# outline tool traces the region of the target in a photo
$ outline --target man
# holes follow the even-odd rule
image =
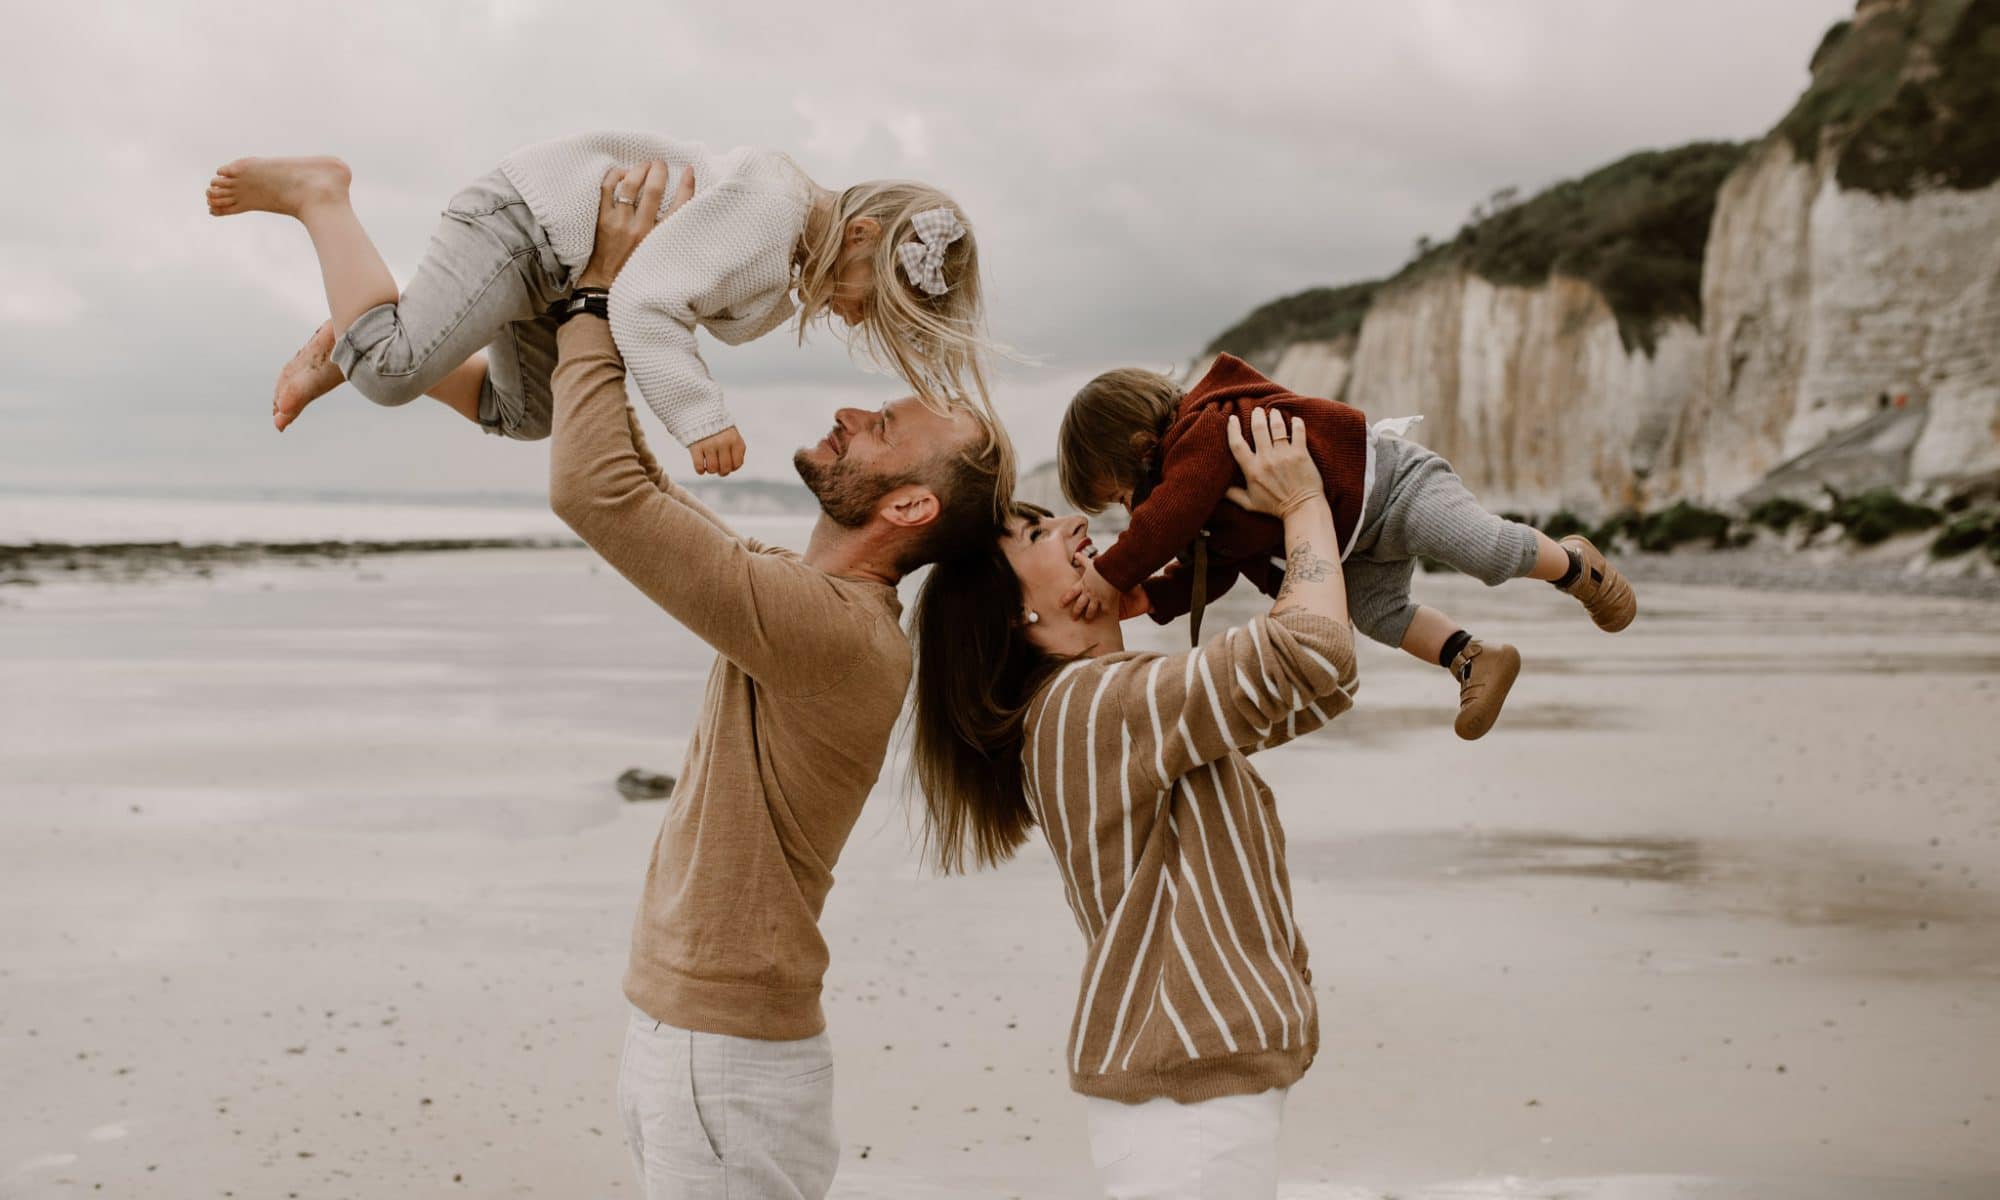
[[[700,717],[644,883],[624,989],[635,1010],[621,1065],[620,1104],[647,1197],[823,1197],[839,1156],[832,1114],[832,1059],[819,997],[829,954],[817,926],[838,856],[879,773],[912,669],[894,586],[904,573],[990,528],[1006,463],[1004,437],[966,410],[943,416],[908,398],[874,412],[840,409],[828,436],[795,456],[795,465],[822,508],[803,557],[740,537],[664,475],[647,450],[624,394],[624,369],[600,309],[567,318],[558,335],[551,490],[554,511],[636,587],[717,650]],[[595,252],[577,286],[607,286],[659,212],[665,168],[606,180]]]

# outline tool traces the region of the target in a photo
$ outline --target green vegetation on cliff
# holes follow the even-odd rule
[[[1719,187],[1751,149],[1745,144],[1710,142],[1636,154],[1517,203],[1512,188],[1499,192],[1442,245],[1421,238],[1414,259],[1388,280],[1306,291],[1265,304],[1215,338],[1207,349],[1247,357],[1274,353],[1293,341],[1329,339],[1356,332],[1377,294],[1438,270],[1463,269],[1498,284],[1534,287],[1558,273],[1588,281],[1606,297],[1626,348],[1653,352],[1661,322],[1677,318],[1700,324],[1702,262]],[[2000,180],[2000,0],[1867,0],[1857,18],[1830,27],[1811,57],[1812,83],[1775,130],[1806,161],[1832,146],[1839,186],[1899,196],[1930,188],[1979,189]]]
[[[1560,182],[1524,202],[1508,206],[1462,228],[1452,240],[1420,257],[1395,278],[1402,280],[1454,263],[1494,283],[1533,287],[1560,273],[1590,282],[1604,295],[1616,318],[1625,348],[1653,351],[1659,323],[1675,316],[1699,325],[1702,263],[1718,190],[1724,178],[1741,162],[1748,147],[1739,143],[1703,142],[1668,150],[1639,152],[1576,180]]]
[[[1389,280],[1309,290],[1266,303],[1215,337],[1205,350],[1250,358],[1300,340],[1327,340],[1357,332],[1379,288],[1412,281],[1435,270],[1459,267],[1501,285],[1540,286],[1556,272],[1585,280],[1606,296],[1627,349],[1653,350],[1659,323],[1674,316],[1699,324],[1702,261],[1719,186],[1748,148],[1738,143],[1703,142],[1668,150],[1639,152],[1576,180],[1561,182],[1518,204],[1504,191],[1444,244],[1420,243],[1417,257]]]
[[[2000,180],[2000,0],[1907,0],[1878,6],[1865,20],[1833,26],[1812,58],[1813,83],[1777,127],[1802,160],[1812,160],[1829,140],[1836,148],[1835,176],[1841,187],[1903,197],[1927,188],[1977,189]]]
[[[1228,353],[1249,361],[1293,342],[1336,339],[1357,334],[1380,281],[1370,281],[1339,287],[1314,288],[1264,304],[1216,336],[1204,350],[1204,354]]]

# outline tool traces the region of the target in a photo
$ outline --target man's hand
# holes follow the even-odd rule
[[[659,223],[668,174],[666,163],[657,160],[627,168],[613,168],[602,181],[597,226],[592,255],[575,286],[609,288],[634,250]],[[691,169],[683,172],[665,215],[669,216],[694,195],[695,180]]]
[[[1121,613],[1123,599],[1117,589],[1098,573],[1093,563],[1086,561],[1082,575],[1075,586],[1063,595],[1059,603],[1069,610],[1072,616],[1079,621],[1090,621],[1106,609]]]
[[[736,429],[732,427],[721,432],[696,441],[689,448],[695,471],[699,475],[726,476],[743,466],[746,450],[745,443]]]

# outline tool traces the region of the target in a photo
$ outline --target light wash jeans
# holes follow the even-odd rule
[[[1278,1141],[1287,1089],[1277,1088],[1251,1095],[1231,1096],[1186,1105],[1161,1097],[1135,1105],[1087,1096],[1085,1103],[1092,1158],[1107,1200],[1269,1200],[1277,1195]]]
[[[423,260],[398,300],[366,311],[338,339],[330,356],[349,382],[378,405],[402,405],[416,398],[481,349],[488,351],[488,373],[480,400],[479,419],[485,431],[525,440],[547,438],[552,420],[552,374],[557,359],[555,322],[543,314],[550,303],[568,294],[569,278],[546,234],[514,187],[497,170],[461,191],[448,204]]]
[[[645,1200],[822,1200],[831,1186],[840,1154],[833,1107],[833,1059],[828,1035],[793,1041],[766,1041],[690,1031],[659,1022],[635,1008],[627,1032],[619,1076],[619,1103]]]

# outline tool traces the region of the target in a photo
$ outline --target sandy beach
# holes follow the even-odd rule
[[[632,909],[663,806],[622,802],[611,783],[628,766],[675,770],[709,656],[586,551],[545,549],[247,567],[199,578],[0,589],[0,1197],[632,1196],[613,1087],[625,1008],[618,989]],[[1523,650],[1527,667],[1497,732],[1472,745],[1450,735],[1454,691],[1441,673],[1364,643],[1360,707],[1322,735],[1258,759],[1282,800],[1300,917],[1322,1002],[1323,1051],[1286,1111],[1286,1197],[1979,1199],[2000,1190],[2000,604],[1957,600],[1643,585],[1640,623],[1613,639],[1546,588],[1429,576],[1418,594]],[[824,925],[834,955],[826,1002],[838,1056],[842,1197],[1084,1197],[1092,1194],[1079,1105],[1059,1071],[1081,946],[1040,841],[1005,871],[966,880],[920,871],[898,762],[893,761],[841,863]]]

